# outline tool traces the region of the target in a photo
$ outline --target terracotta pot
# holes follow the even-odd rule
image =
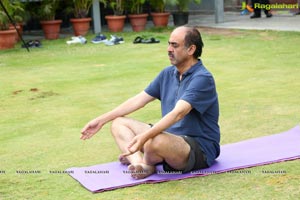
[[[90,18],[71,18],[70,21],[72,24],[75,37],[76,36],[83,36],[87,34],[90,28],[90,23],[92,19]]]
[[[18,32],[19,32],[21,36],[23,32],[23,28],[22,24],[17,24],[16,26],[17,30],[15,36],[16,42],[20,41],[20,38]],[[10,31],[11,30],[15,30],[15,26],[11,24],[9,26]]]
[[[119,16],[111,15],[107,15],[109,16],[105,16],[105,18],[107,21],[109,30],[112,32],[122,32],[124,27],[125,21],[126,16],[125,15]]]
[[[0,31],[0,49],[5,49],[14,48],[14,46],[16,43],[16,32],[18,32],[14,29],[10,30],[8,30]]]
[[[51,20],[49,21],[40,21],[42,28],[43,29],[45,38],[50,40],[57,39],[59,38],[60,28],[62,21],[63,20]]]
[[[164,12],[166,13],[151,13],[152,18],[154,25],[154,26],[159,27],[166,27],[168,24],[168,22],[170,14],[169,12]]]
[[[138,32],[144,30],[146,25],[147,21],[148,14],[130,14],[129,16],[128,14],[133,31]]]

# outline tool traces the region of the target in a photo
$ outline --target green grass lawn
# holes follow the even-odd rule
[[[143,90],[159,71],[169,64],[167,56],[167,43],[170,31],[166,30],[161,32],[142,32],[146,36],[154,36],[162,41],[158,44],[145,45],[131,43],[139,33],[121,33],[125,40],[125,44],[109,47],[102,44],[66,45],[67,38],[54,41],[42,41],[43,48],[31,49],[30,54],[19,46],[12,50],[0,51],[0,199],[139,199],[295,199],[299,198],[300,165],[299,160],[285,162],[247,169],[251,173],[228,173],[157,184],[147,184],[96,194],[92,194],[67,174],[52,174],[48,171],[61,171],[74,166],[80,167],[115,161],[119,152],[109,132],[109,124],[89,141],[80,141],[80,130],[89,120],[113,108],[126,99]],[[299,59],[300,33],[292,32],[255,31],[232,30],[223,35],[221,31],[207,32],[202,33],[205,46],[202,58],[205,65],[215,76],[220,104],[220,125],[222,134],[221,143],[226,144],[257,137],[274,134],[287,130],[299,124],[300,118],[300,64]],[[130,116],[146,122],[156,122],[160,117],[160,105],[157,101]],[[286,172],[282,174],[263,174],[262,170],[282,170]],[[40,172],[36,174],[20,174],[15,171],[34,170]],[[88,35],[89,42],[93,35]]]

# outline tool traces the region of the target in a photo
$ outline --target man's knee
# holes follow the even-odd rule
[[[117,130],[121,127],[119,126],[121,126],[125,124],[125,118],[123,117],[119,117],[117,118],[116,118],[112,121],[111,126],[111,130],[112,134],[114,134],[118,132]]]
[[[147,153],[153,153],[157,154],[162,149],[160,148],[164,148],[166,144],[164,144],[165,142],[164,137],[160,134],[146,142],[144,146],[144,152]]]
[[[191,149],[189,145],[182,137],[173,135],[166,133],[162,133],[145,143],[144,147],[144,151],[145,155],[148,155],[147,160],[151,163],[155,161],[157,157],[161,157],[161,161],[164,160],[171,163],[174,166],[179,166],[179,169],[183,163],[184,165],[185,163],[187,158],[188,158],[190,150]],[[154,161],[152,159],[154,155]]]
[[[144,155],[144,159],[147,164],[154,165],[163,161],[164,157],[163,159],[162,151],[162,148],[165,148],[166,144],[163,144],[162,138],[159,135],[147,141],[144,145],[143,149]]]

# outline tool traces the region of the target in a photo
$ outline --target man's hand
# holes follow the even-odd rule
[[[85,127],[81,130],[81,134],[82,134],[80,138],[80,139],[84,140],[89,139],[94,135],[102,128],[103,125],[97,118],[93,120],[86,124]]]
[[[128,146],[127,148],[128,152],[126,152],[120,155],[123,157],[125,157],[133,154],[141,150],[146,142],[147,141],[147,137],[146,139],[145,134],[142,134],[135,136]]]

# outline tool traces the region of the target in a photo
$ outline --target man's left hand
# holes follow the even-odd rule
[[[127,149],[129,151],[124,153],[120,156],[128,156],[133,154],[139,151],[143,148],[144,145],[147,140],[144,134],[139,135],[135,136],[128,146]]]

